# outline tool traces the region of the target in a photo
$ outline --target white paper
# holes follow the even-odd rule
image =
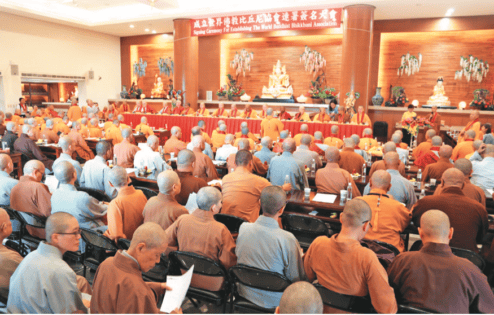
[[[141,150],[147,146],[147,143],[138,143],[138,146]]]
[[[492,196],[494,192],[494,189],[486,189],[488,193]]]
[[[312,200],[312,201],[317,202],[330,203],[334,203],[337,197],[337,195],[331,194],[327,194],[317,193],[315,197]]]
[[[139,169],[135,168],[126,168],[127,174],[130,174],[135,172]]]
[[[220,184],[221,187],[222,183],[222,180],[213,180],[207,183],[207,184],[211,186],[213,185]]]
[[[214,160],[212,161],[215,166],[221,166],[225,164],[226,162],[227,161]]]
[[[50,175],[48,175],[46,176],[45,185],[48,186],[50,193],[52,193],[57,189],[59,182],[55,177],[56,176]]]
[[[189,196],[187,203],[185,206],[185,207],[189,212],[191,215],[198,207],[196,199],[197,195],[196,193],[191,193]]]
[[[169,313],[177,308],[180,308],[182,304],[187,292],[191,282],[192,274],[193,276],[194,264],[186,273],[181,276],[168,276],[166,282],[168,287],[173,289],[170,291],[166,291],[162,305],[160,309],[161,312]]]

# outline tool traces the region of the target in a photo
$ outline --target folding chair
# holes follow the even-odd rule
[[[398,305],[398,314],[432,314],[436,312],[434,312],[416,307],[407,305]]]
[[[36,248],[43,239],[30,235],[25,227],[29,226],[34,228],[45,229],[46,218],[40,217],[35,215],[31,213],[23,212],[14,210],[17,217],[21,223],[20,235],[19,240],[19,252],[22,256],[26,256],[28,253],[26,248],[22,244],[23,240],[32,243],[36,244]]]
[[[324,235],[329,237],[330,235],[329,229],[323,221],[317,218],[309,216],[304,215],[292,214],[282,214],[282,220],[283,228],[292,233],[296,237],[299,242],[301,247],[305,250],[309,248],[314,239],[320,236]]]
[[[88,229],[81,229],[81,238],[85,241],[86,245],[85,251],[83,255],[84,277],[86,277],[86,269],[96,270],[101,263],[107,258],[115,255],[118,249],[114,242],[105,236],[95,231]],[[88,257],[91,255],[92,253],[92,257]]]
[[[143,280],[150,282],[166,282],[166,277],[168,273],[169,269],[169,260],[167,256],[162,255],[159,263],[154,266],[151,270],[143,274]],[[127,239],[118,239],[117,246],[123,250],[128,250],[130,246],[131,241]]]
[[[75,188],[79,191],[82,191],[87,193],[92,197],[96,199],[101,202],[111,202],[111,198],[108,196],[107,196],[105,192],[98,190],[90,188],[84,187],[77,187]]]
[[[318,290],[325,306],[325,312],[333,313],[334,312],[326,309],[336,309],[348,312],[355,313],[375,313],[371,303],[370,298],[366,297],[360,297],[348,295],[341,294],[328,289],[319,284],[315,284],[316,289]]]
[[[247,221],[241,218],[232,215],[219,213],[214,215],[215,220],[219,222],[224,224],[228,229],[232,235],[235,241],[237,237],[239,232],[240,226],[241,225]]]
[[[134,187],[135,189],[140,190],[142,191],[148,200],[153,197],[158,195],[158,192],[155,191],[145,187]]]

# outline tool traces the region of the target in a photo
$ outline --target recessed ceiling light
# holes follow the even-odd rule
[[[152,33],[155,34],[157,33],[156,30],[153,30]]]
[[[445,16],[450,16],[454,13],[455,9],[453,8],[451,8],[447,10]]]
[[[130,28],[134,28],[134,24],[133,26],[131,23]]]
[[[145,32],[149,32],[149,29],[147,28],[146,27]]]

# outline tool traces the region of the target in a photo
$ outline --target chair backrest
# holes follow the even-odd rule
[[[88,246],[90,246],[99,249],[111,251],[115,251],[115,253],[118,249],[114,242],[105,236],[95,231],[88,229],[81,229],[81,236]]]
[[[284,229],[292,233],[299,241],[304,248],[312,242],[316,238],[323,235],[330,237],[329,230],[323,221],[317,218],[309,216],[304,215],[292,214],[286,214],[286,213],[282,215],[282,222]]]
[[[13,209],[8,206],[2,205],[0,208],[3,208],[8,214],[11,220],[16,220],[20,221],[19,217],[14,209]]]
[[[158,195],[158,192],[155,191],[145,187],[135,187],[135,189],[140,190],[142,191],[148,200],[153,197]]]
[[[215,277],[227,277],[227,273],[224,267],[218,262],[204,256],[194,253],[190,252],[178,251],[174,251],[169,254],[170,259],[173,264],[179,268],[183,270],[189,270],[194,264],[194,274],[197,274]]]
[[[384,121],[376,121],[373,126],[373,133],[374,137],[378,138],[379,141],[383,142],[387,141],[388,137],[388,123]]]
[[[465,249],[459,248],[451,247],[453,254],[459,257],[468,259],[470,261],[474,264],[482,271],[484,270],[486,264],[483,258],[477,253],[473,251]]]
[[[337,309],[354,313],[369,313],[373,312],[373,308],[370,299],[367,297],[361,297],[346,295],[334,292],[326,288],[319,284],[315,284],[316,288],[320,294],[324,304],[332,308],[336,308]]]
[[[130,246],[131,242],[130,240],[121,238],[119,240],[118,238],[117,245],[118,247],[124,250],[128,250]]]
[[[16,211],[17,216],[21,224],[37,228],[45,229],[46,218],[40,217],[31,213]]]
[[[246,222],[248,222],[247,221],[241,218],[232,215],[219,213],[214,215],[215,220],[219,222],[224,224],[232,234],[234,233],[238,233],[239,231],[240,225]]]
[[[435,313],[427,310],[412,306],[406,305],[398,305],[398,314],[432,314]]]
[[[105,192],[98,190],[90,188],[84,187],[76,187],[77,190],[80,191],[86,192],[88,194],[92,197],[98,200],[98,201],[109,202],[111,201],[111,198],[105,194]]]
[[[230,268],[230,274],[233,282],[239,282],[244,285],[254,288],[264,290],[275,292],[282,292],[292,283],[289,279],[282,275],[275,272],[268,271],[257,268],[252,267],[245,265],[240,264]]]

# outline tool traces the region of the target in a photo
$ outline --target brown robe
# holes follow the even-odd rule
[[[159,192],[158,196],[153,197],[148,200],[143,210],[144,222],[153,222],[158,224],[165,230],[183,214],[189,214],[188,210],[183,206],[178,203],[173,196],[163,194]]]
[[[381,160],[373,163],[369,172],[369,177],[372,177],[373,173],[378,170],[385,170],[387,169],[385,164],[383,160]],[[400,160],[398,170],[400,174],[401,175],[406,178],[406,172],[404,163]]]
[[[134,158],[136,153],[140,150],[136,145],[132,144],[126,139],[123,140],[123,141],[114,146],[114,154],[115,154],[117,158],[117,165],[126,168],[133,168],[134,166]]]
[[[175,153],[176,156],[179,151],[186,149],[186,143],[180,140],[175,136],[171,136],[165,143],[164,148],[164,153]]]
[[[200,150],[195,147],[193,151],[196,158],[194,170],[193,175],[204,180],[208,182],[219,178],[216,167],[208,156],[200,151]]]
[[[340,156],[339,167],[346,170],[350,173],[352,174],[354,170],[358,173],[362,173],[362,168],[365,161],[363,157],[357,153],[354,152],[354,148],[345,148],[340,152]]]
[[[51,129],[49,129],[45,128],[40,134],[39,138],[44,140],[45,138],[49,144],[54,143],[58,143],[59,139],[59,136]]]
[[[14,150],[27,156],[29,160],[34,160],[34,159],[38,160],[43,163],[46,169],[52,170],[52,168],[54,161],[45,156],[33,140],[29,138],[26,134],[21,134],[19,138],[14,142]]]
[[[429,182],[431,178],[440,181],[444,172],[448,169],[454,167],[454,165],[448,160],[450,159],[440,157],[438,161],[436,163],[430,164],[426,166],[423,173],[422,180],[425,183]]]
[[[265,176],[267,173],[269,166],[267,163],[265,164],[257,157],[253,155],[252,157],[253,159],[253,173],[257,174],[261,176]],[[233,153],[227,158],[227,163],[228,173],[231,173],[231,170],[236,168],[235,159],[237,154]]]
[[[77,131],[73,130],[72,129],[68,135],[72,140],[72,146],[75,150],[79,157],[85,160],[90,160],[94,158],[94,154],[90,148],[88,146],[86,142],[81,135]]]
[[[203,187],[207,187],[207,182],[200,178],[194,177],[191,172],[181,172],[177,170],[177,173],[180,179],[181,185],[181,190],[179,194],[175,196],[177,202],[182,205],[186,205],[190,194],[192,193],[196,193]]]
[[[329,163],[323,168],[319,169],[316,173],[315,181],[318,193],[334,194],[339,195],[341,190],[346,190],[350,182],[352,186],[353,196],[357,197],[361,195],[359,190],[349,172],[343,169],[339,168],[338,163]]]
[[[161,283],[151,282],[144,282],[140,268],[137,262],[118,251],[114,257],[109,257],[99,266],[94,277],[93,288],[93,293],[90,306],[91,313],[96,314],[156,314],[160,312],[157,305],[157,297],[165,293],[161,287]]]
[[[481,204],[485,207],[486,207],[486,197],[484,191],[479,187],[471,183],[470,179],[466,178],[464,186],[462,190],[465,195],[466,196],[474,200],[475,200]],[[438,185],[438,186],[435,190],[433,195],[435,196],[440,195],[443,189],[443,185]]]

